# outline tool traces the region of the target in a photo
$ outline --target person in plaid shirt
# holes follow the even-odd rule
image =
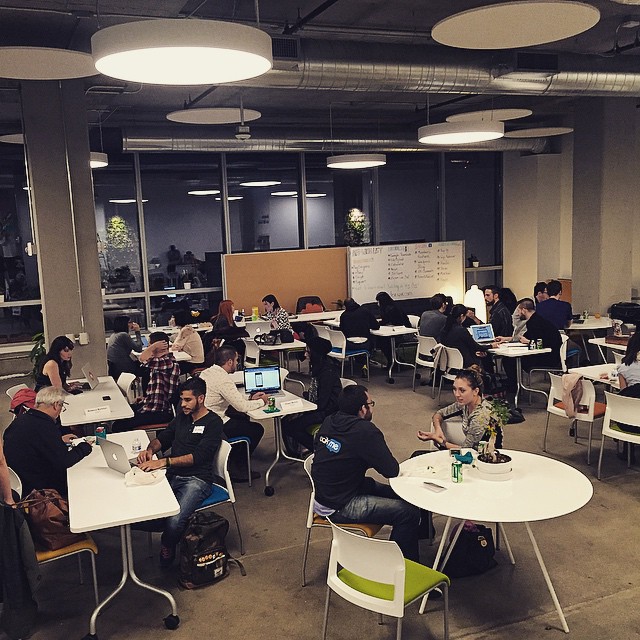
[[[139,398],[133,407],[134,413],[133,418],[115,421],[113,425],[113,432],[129,431],[145,425],[170,422],[174,417],[171,406],[173,398],[176,394],[180,372],[179,367],[169,349],[169,336],[163,332],[154,332],[149,337],[150,344],[139,356],[140,363],[149,370],[149,381],[144,398]]]

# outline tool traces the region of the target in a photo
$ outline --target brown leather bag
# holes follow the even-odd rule
[[[27,498],[16,504],[24,509],[26,517],[36,548],[43,550],[57,550],[85,539],[84,534],[71,533],[69,525],[69,510],[67,501],[61,497],[57,490],[51,489],[34,489]]]

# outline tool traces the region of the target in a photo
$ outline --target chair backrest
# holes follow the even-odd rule
[[[5,393],[8,396],[10,400],[14,397],[15,393],[21,389],[29,388],[27,384],[22,383],[13,386],[7,389]]]
[[[411,324],[411,328],[417,329],[420,320],[420,316],[414,315],[408,315],[408,318]]]
[[[130,396],[132,387],[134,382],[136,378],[135,374],[127,372],[122,372],[118,378],[117,383],[118,386],[128,400],[131,400]]]
[[[325,339],[330,341],[330,332],[329,328],[325,325],[321,325],[317,324],[314,326],[317,332],[318,337]]]
[[[443,346],[443,350],[446,355],[444,368],[440,364],[440,369],[450,376],[452,370],[464,369],[464,361],[461,352],[456,348],[454,348]],[[440,358],[442,361],[442,354]]]
[[[568,370],[566,362],[567,354],[567,349],[569,337],[563,333],[561,335],[562,342],[560,350],[560,359],[562,371],[566,374]]]
[[[228,468],[228,460],[231,450],[231,444],[225,440],[223,440],[220,445],[215,457],[213,466],[214,474],[223,479],[231,502],[235,503],[236,500]]]
[[[402,617],[404,610],[405,561],[398,545],[393,541],[370,538],[347,531],[331,522],[333,537],[330,554],[327,581],[328,586],[335,592],[348,601],[368,610],[396,617]],[[340,568],[371,581],[393,586],[393,599],[389,600],[365,594],[348,585],[339,578],[338,573]]]
[[[311,474],[311,470],[313,462],[314,454],[310,454],[304,461],[303,465],[306,473],[309,479],[311,486],[311,492],[307,515],[306,527],[310,529],[313,523],[313,517],[314,513],[313,508],[315,497],[315,485]]]
[[[551,385],[550,390],[548,395],[547,410],[553,408],[555,403],[562,400],[563,394],[562,376],[549,372],[548,374],[550,381]]]
[[[329,338],[333,348],[335,349],[339,349],[339,355],[344,356],[346,355],[346,338],[342,331],[335,329],[330,329],[329,332]],[[336,353],[335,351],[331,352],[335,355]]]
[[[582,378],[580,382],[582,386],[582,393],[579,405],[582,410],[578,412],[578,407],[575,407],[576,411],[576,418],[582,421],[592,422],[594,418],[596,396],[594,384],[589,380]],[[551,387],[548,398],[547,410],[551,409],[556,401],[562,401],[563,397],[563,376],[548,372],[551,383]],[[583,411],[586,406],[587,411]]]
[[[254,340],[248,339],[243,339],[245,344],[244,367],[255,367],[259,366],[260,350],[258,346]]]
[[[10,483],[11,488],[17,493],[20,498],[22,498],[22,483],[19,477],[15,471],[9,467],[8,468]]]
[[[434,353],[438,344],[435,338],[427,336],[418,336],[418,347],[416,351],[416,356],[415,363],[425,366],[435,367],[435,353]]]
[[[303,296],[299,298],[296,303],[296,312],[297,314],[304,310],[307,304],[320,305],[323,311],[327,310],[326,309],[320,297],[316,295],[311,295],[307,296]]]
[[[354,381],[349,379],[344,378],[340,378],[341,385],[343,389],[349,386],[357,385],[357,382]]]
[[[625,354],[622,352],[613,351],[614,362],[616,366],[620,366],[624,357]]]
[[[606,408],[603,425],[603,430],[609,429],[611,420],[618,423],[640,427],[640,399],[637,398],[627,397],[605,391]],[[637,438],[640,439],[640,434]]]

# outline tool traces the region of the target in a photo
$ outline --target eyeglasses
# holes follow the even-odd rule
[[[372,401],[366,403],[367,406],[374,407],[375,405],[375,401],[372,400]]]
[[[60,401],[56,404],[60,404],[61,406],[61,410],[62,412],[66,411],[66,408],[68,404],[66,401]]]

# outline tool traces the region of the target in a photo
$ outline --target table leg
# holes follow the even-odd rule
[[[511,564],[514,565],[516,564],[515,559],[513,555],[512,550],[505,531],[502,523],[497,523],[497,529],[504,541]]]
[[[522,381],[522,374],[521,357],[516,357],[516,367],[517,385],[517,389],[515,399],[515,407],[519,407],[519,396],[520,390],[527,391],[530,393],[537,393],[543,395],[548,401],[548,396],[545,392],[538,389],[533,388],[525,386]]]
[[[134,567],[130,525],[120,526],[122,570],[122,575],[120,581],[113,591],[95,608],[91,616],[89,634],[85,636],[83,640],[92,640],[97,638],[96,631],[96,626],[97,618],[103,609],[123,588],[128,578],[131,577],[132,581],[139,586],[159,594],[167,598],[171,604],[172,610],[172,614],[164,619],[167,628],[174,629],[178,627],[179,623],[179,619],[177,615],[177,606],[174,598],[169,592],[155,587],[140,580],[136,574]]]
[[[529,536],[537,559],[556,610],[561,621],[562,627],[565,633],[569,633],[569,628],[564,615],[544,562],[537,543],[530,526],[528,522],[524,522]]]

